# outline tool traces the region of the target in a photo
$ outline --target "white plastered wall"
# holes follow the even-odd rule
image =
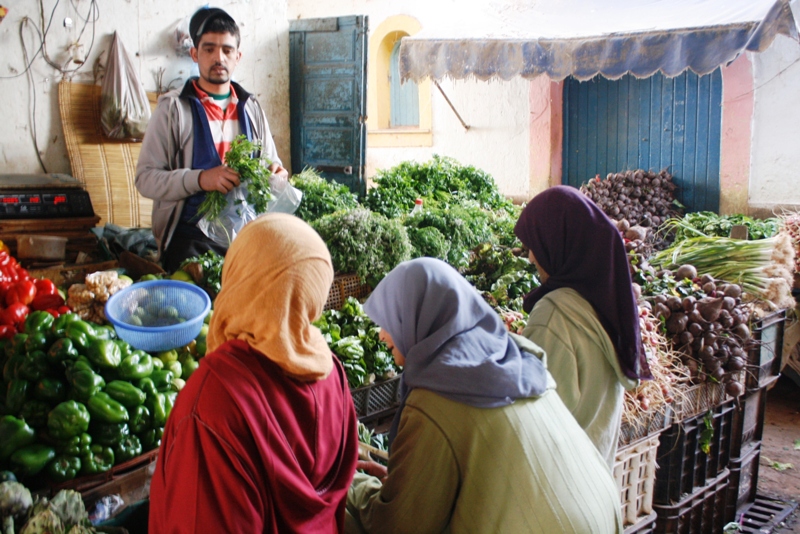
[[[786,207],[800,210],[800,119],[800,45],[796,42],[779,35],[769,49],[759,54],[752,54],[754,78],[754,106],[749,193],[749,207],[755,213],[766,213]]]
[[[510,81],[442,80],[440,85],[464,121],[470,128],[466,131],[436,86],[431,87],[433,147],[380,148],[367,146],[367,175],[372,178],[379,169],[386,169],[406,160],[426,161],[434,154],[452,157],[462,163],[476,166],[491,174],[504,195],[527,197],[529,190],[530,116],[530,81],[517,78]],[[289,0],[289,18],[315,18],[348,15],[368,15],[370,28],[376,28],[390,16],[407,15],[416,18],[424,28],[428,24],[440,24],[448,19],[448,15],[467,2],[481,0],[409,0],[402,2],[387,0]]]
[[[27,16],[38,29],[41,25],[40,0],[14,0],[4,3],[10,11],[0,25],[0,48],[3,52],[0,73],[0,88],[3,95],[3,124],[0,128],[0,173],[42,173],[31,136],[31,123],[35,121],[40,152],[48,172],[71,173],[59,115],[57,85],[63,76],[38,56],[32,63],[33,89],[36,99],[36,112],[31,121],[31,89],[26,75],[7,79],[25,70],[19,35],[20,22]],[[73,82],[94,83],[93,69],[98,58],[103,65],[113,31],[117,32],[136,68],[142,84],[147,91],[156,91],[156,72],[163,67],[163,85],[177,79],[173,86],[182,86],[187,77],[194,72],[191,58],[177,55],[173,46],[176,24],[208,2],[203,1],[123,0],[98,0],[99,16],[95,30],[95,44],[89,53],[92,25],[88,26],[80,41],[89,56],[81,69],[72,75]],[[234,74],[234,79],[255,95],[265,109],[279,153],[285,164],[289,165],[288,22],[286,1],[222,0],[210,4],[227,10],[241,26],[243,58]],[[69,62],[68,48],[80,31],[90,6],[90,0],[41,0],[47,20],[54,13],[46,44],[48,54],[58,65]],[[34,30],[27,28],[24,33],[30,58],[40,46]],[[73,28],[65,28],[62,23],[67,16],[73,20]],[[67,64],[68,70],[77,65]]]

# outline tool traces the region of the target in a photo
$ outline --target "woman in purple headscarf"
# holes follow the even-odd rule
[[[400,264],[381,281],[364,306],[366,312],[381,328],[381,335],[404,370],[401,376],[401,404],[392,426],[388,474],[383,483],[377,478],[357,472],[348,495],[346,532],[521,532],[530,533],[579,532],[605,533],[622,531],[618,491],[614,480],[599,453],[561,401],[546,370],[541,349],[525,338],[510,335],[498,315],[487,305],[476,290],[448,264],[432,258],[421,258]]]
[[[544,349],[548,357],[548,369],[556,380],[559,395],[609,464],[613,464],[620,428],[624,390],[634,388],[640,379],[651,378],[641,343],[637,306],[633,292],[627,257],[622,239],[616,227],[595,204],[576,189],[564,185],[548,189],[533,198],[523,211],[515,227],[515,234],[530,251],[530,258],[537,268],[543,285],[525,296],[523,307],[530,315],[523,335]]]

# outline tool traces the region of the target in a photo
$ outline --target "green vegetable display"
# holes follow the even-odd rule
[[[71,400],[60,403],[49,413],[47,426],[49,434],[54,438],[58,440],[64,441],[81,434],[87,430],[89,425],[90,415],[84,404]]]
[[[339,212],[325,216],[316,221],[312,225],[326,243],[330,252],[335,271],[341,273],[355,273],[364,281],[374,287],[390,271],[398,264],[411,258],[411,246],[406,230],[399,222],[361,208],[345,212]]]
[[[464,273],[465,278],[481,292],[485,300],[494,307],[504,307],[516,310],[522,310],[522,297],[540,285],[535,268],[526,257],[518,256],[509,248],[485,243],[473,249],[468,266]]]
[[[0,462],[4,462],[17,450],[33,443],[36,439],[34,430],[23,420],[17,418],[10,415],[7,415],[0,418]]]
[[[357,299],[348,297],[340,310],[327,310],[315,324],[322,332],[331,349],[337,356],[345,369],[350,387],[359,387],[370,383],[377,379],[387,379],[395,376],[397,370],[388,347],[379,338],[380,328],[369,319]]]
[[[387,170],[379,171],[375,180],[377,187],[369,189],[363,203],[369,209],[391,218],[395,218],[408,214],[414,205],[415,198],[422,198],[426,206],[434,207],[438,203],[446,206],[474,201],[482,208],[494,210],[511,208],[511,202],[500,194],[492,177],[486,172],[471,166],[464,166],[451,158],[434,155],[432,159],[424,163],[407,161]]]
[[[300,173],[293,175],[291,179],[292,185],[303,192],[303,197],[300,205],[294,215],[309,223],[325,215],[329,215],[338,211],[345,211],[357,208],[359,204],[356,195],[351,192],[347,186],[322,178],[314,168],[306,168]]]
[[[777,218],[757,219],[741,214],[731,215],[720,215],[707,211],[687,213],[683,218],[672,218],[663,223],[660,233],[674,233],[674,242],[677,243],[689,238],[698,237],[730,237],[730,233],[733,226],[738,225],[746,226],[748,230],[748,239],[755,240],[770,238],[776,235],[780,227],[780,223]]]

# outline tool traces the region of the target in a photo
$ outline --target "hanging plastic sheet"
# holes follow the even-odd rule
[[[498,79],[508,80],[517,76],[531,78],[544,74],[556,81],[572,76],[580,80],[588,80],[599,74],[610,79],[617,79],[629,73],[642,79],[659,71],[671,78],[689,69],[701,76],[733,61],[744,51],[764,51],[780,33],[798,41],[798,27],[788,0],[594,0],[535,0],[523,6],[497,2],[485,2],[478,12],[465,8],[456,10],[445,20],[401,41],[400,70],[402,78],[417,81],[429,77],[435,80],[476,78],[481,80]]]

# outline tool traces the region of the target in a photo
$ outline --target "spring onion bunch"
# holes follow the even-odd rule
[[[738,284],[755,299],[765,301],[777,309],[794,307],[794,300],[791,296],[792,274],[794,255],[791,240],[787,234],[781,233],[771,238],[752,241],[701,235],[686,239],[658,253],[650,260],[651,264],[666,269],[675,269],[681,265],[688,264],[695,266],[699,273],[709,274],[716,279]]]

